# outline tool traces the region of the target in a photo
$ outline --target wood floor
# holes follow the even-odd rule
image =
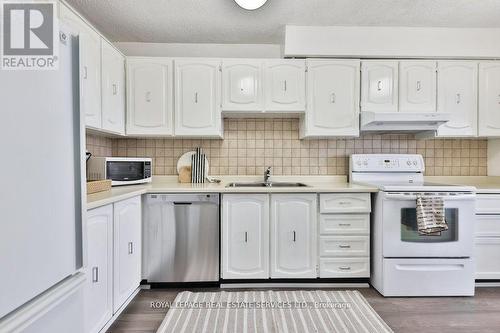
[[[359,289],[372,306],[377,312],[395,332],[422,333],[432,332],[437,333],[457,333],[461,332],[474,333],[478,332],[485,333],[500,333],[500,288],[477,288],[475,297],[420,298],[383,298],[374,289]],[[180,290],[171,289],[167,290],[157,290],[142,290],[128,306],[107,332],[110,333],[154,333],[165,316],[167,309],[155,309],[151,307],[151,302],[158,301],[173,301]],[[215,291],[219,289],[192,289],[192,291]]]

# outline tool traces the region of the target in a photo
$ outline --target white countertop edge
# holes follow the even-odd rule
[[[300,181],[310,186],[308,187],[274,188],[263,188],[259,187],[245,188],[230,188],[226,187],[228,183],[235,181],[246,182],[262,180],[262,177],[255,176],[229,177],[222,177],[222,182],[218,184],[213,183],[195,184],[184,184],[178,183],[176,176],[165,176],[161,177],[154,177],[152,183],[141,185],[117,186],[108,191],[87,195],[87,210],[93,209],[130,198],[139,195],[150,193],[218,193],[364,193],[377,192],[378,188],[348,183],[346,176],[281,176],[273,177],[273,181]]]

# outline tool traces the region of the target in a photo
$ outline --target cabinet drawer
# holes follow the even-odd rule
[[[369,258],[320,258],[320,278],[346,278],[351,277],[362,278],[366,278],[370,277],[370,262]]]
[[[500,215],[476,215],[475,236],[480,237],[496,236],[500,237]]]
[[[371,211],[370,194],[368,193],[341,193],[337,194],[320,194],[320,213],[368,213]]]
[[[475,240],[475,250],[476,272],[476,279],[500,279],[500,238],[488,237],[476,237]]]
[[[498,194],[478,194],[476,200],[476,213],[479,214],[500,214],[500,195]]]
[[[320,239],[320,247],[319,245],[320,256],[341,257],[354,257],[369,256],[370,240],[369,236],[321,236]]]
[[[320,214],[320,233],[323,234],[363,234],[361,235],[369,234],[370,230],[370,214]]]

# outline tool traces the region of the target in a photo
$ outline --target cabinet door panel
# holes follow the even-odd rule
[[[276,111],[305,111],[305,61],[301,60],[267,60],[265,64],[265,80],[264,84],[265,92],[265,110],[273,112]]]
[[[361,109],[362,111],[385,112],[398,112],[398,61],[362,61],[362,102]]]
[[[173,135],[172,113],[173,95],[172,87],[173,83],[172,66],[172,60],[168,59],[133,58],[127,60],[128,96],[127,121],[127,134],[140,135]]]
[[[263,111],[262,84],[262,61],[258,60],[248,60],[243,59],[239,60],[224,60],[222,64],[223,78],[223,105],[222,107],[224,111]]]
[[[438,131],[439,136],[477,136],[477,84],[478,66],[476,62],[451,62],[438,62],[438,104],[439,112],[451,114],[451,120],[440,127]]]
[[[482,62],[479,66],[479,136],[489,136],[500,137],[500,62]]]
[[[99,129],[102,127],[101,111],[101,36],[88,25],[77,15],[68,8],[64,4],[60,3],[60,19],[66,24],[74,30],[80,33],[79,38],[80,72],[80,106],[81,110],[85,115],[85,125],[90,128]]]
[[[87,215],[87,221],[86,225],[87,235],[87,260],[85,298],[85,318],[86,332],[99,332],[111,318],[113,313],[112,279],[113,235],[113,213],[112,204],[89,211]]]
[[[102,60],[102,129],[119,134],[124,134],[125,126],[125,72],[124,57],[106,41],[102,40],[101,44]]]
[[[268,196],[264,194],[248,195],[241,195],[224,195],[223,200],[222,233],[222,278],[227,279],[250,279],[269,278],[269,200]]]
[[[476,279],[500,279],[500,237],[475,237],[475,243]]]
[[[175,128],[174,132],[176,136],[222,136],[220,97],[220,86],[221,80],[220,69],[220,61],[216,60],[175,60],[175,80],[176,84],[175,97]]]
[[[436,62],[430,61],[402,61],[399,65],[400,84],[399,91],[399,112],[436,112]]]
[[[308,99],[306,115],[301,125],[301,137],[314,136],[355,136],[359,135],[359,61],[334,61],[308,60],[308,75],[307,79]]]
[[[317,218],[317,203],[316,194],[295,195],[291,194],[271,195],[271,278],[315,278],[317,274],[316,269],[317,253],[316,249],[317,245],[317,235],[316,230]]]
[[[115,314],[123,304],[139,285],[141,277],[141,197],[135,197],[114,204],[114,299],[113,306]]]

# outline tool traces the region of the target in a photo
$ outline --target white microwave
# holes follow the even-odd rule
[[[152,181],[152,158],[139,158],[117,157],[91,157],[88,163],[87,178],[89,180],[95,180],[108,179],[112,180],[112,186],[126,185],[147,183]]]

